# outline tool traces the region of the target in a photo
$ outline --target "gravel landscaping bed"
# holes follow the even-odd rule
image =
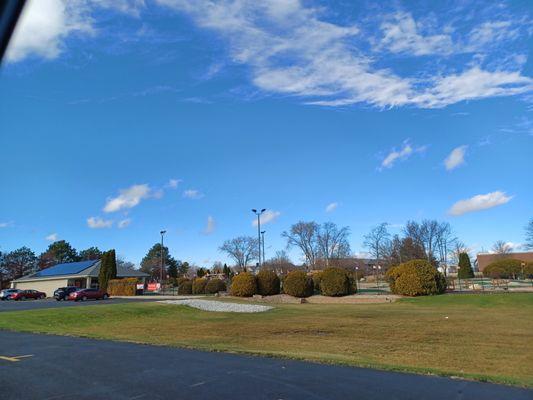
[[[220,312],[252,313],[263,312],[268,311],[274,307],[269,306],[246,304],[231,303],[225,302],[205,300],[189,299],[185,299],[183,300],[169,300],[159,301],[160,303],[180,305],[185,305],[205,311]]]

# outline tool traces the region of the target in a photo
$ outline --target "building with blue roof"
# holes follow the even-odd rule
[[[101,263],[100,260],[90,260],[70,263],[62,263],[39,271],[12,281],[11,286],[13,288],[24,290],[31,289],[40,291],[46,293],[47,297],[52,297],[54,292],[57,288],[69,286],[75,286],[81,288],[98,288],[98,277]],[[117,265],[117,278],[139,278],[143,283],[149,275],[138,270],[130,270]]]

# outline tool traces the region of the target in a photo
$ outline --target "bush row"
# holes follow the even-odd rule
[[[134,296],[136,293],[136,285],[138,282],[138,278],[124,278],[122,279],[113,279],[108,281],[107,286],[107,293],[111,296]]]
[[[502,259],[493,262],[488,265],[483,271],[483,275],[495,279],[502,279],[517,278],[522,276],[522,274],[524,278],[533,279],[533,262],[527,262],[522,270],[522,265],[523,261],[515,259]]]
[[[225,282],[219,279],[197,278],[193,280],[189,280],[185,279],[180,282],[178,286],[178,295],[203,294],[215,294],[222,291],[226,291],[226,286]]]

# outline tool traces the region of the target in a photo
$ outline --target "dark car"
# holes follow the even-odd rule
[[[4,301],[6,300],[10,300],[12,295],[20,291],[20,289],[5,289],[0,291],[0,300]]]
[[[72,286],[69,286],[65,287],[61,287],[55,290],[53,294],[53,297],[58,301],[64,300],[66,301],[71,293],[79,289],[78,287]]]
[[[84,301],[90,299],[94,299],[96,300],[101,299],[105,299],[109,298],[109,294],[103,290],[93,289],[79,289],[71,293],[70,293],[68,298],[69,300],[80,301],[78,300]]]
[[[10,296],[10,299],[18,301],[18,300],[35,299],[42,299],[46,298],[46,293],[34,290],[20,290]]]

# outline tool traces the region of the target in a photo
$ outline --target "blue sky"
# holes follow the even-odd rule
[[[114,248],[128,259],[138,263],[164,227],[168,231],[166,241],[175,257],[207,266],[226,258],[217,250],[225,239],[244,234],[256,235],[251,208],[268,208],[265,221],[267,257],[286,246],[279,234],[299,220],[331,221],[350,226],[352,251],[363,252],[362,236],[379,222],[390,222],[393,234],[409,219],[433,218],[450,222],[456,234],[476,252],[501,239],[517,246],[524,240],[524,226],[532,215],[533,195],[531,158],[533,127],[532,3],[525,0],[488,5],[483,2],[373,2],[253,1],[162,0],[156,1],[82,1],[38,0],[28,5],[0,74],[0,146],[1,150],[0,251],[27,245],[40,253],[53,239],[66,239],[79,249],[95,245],[103,249]]]

